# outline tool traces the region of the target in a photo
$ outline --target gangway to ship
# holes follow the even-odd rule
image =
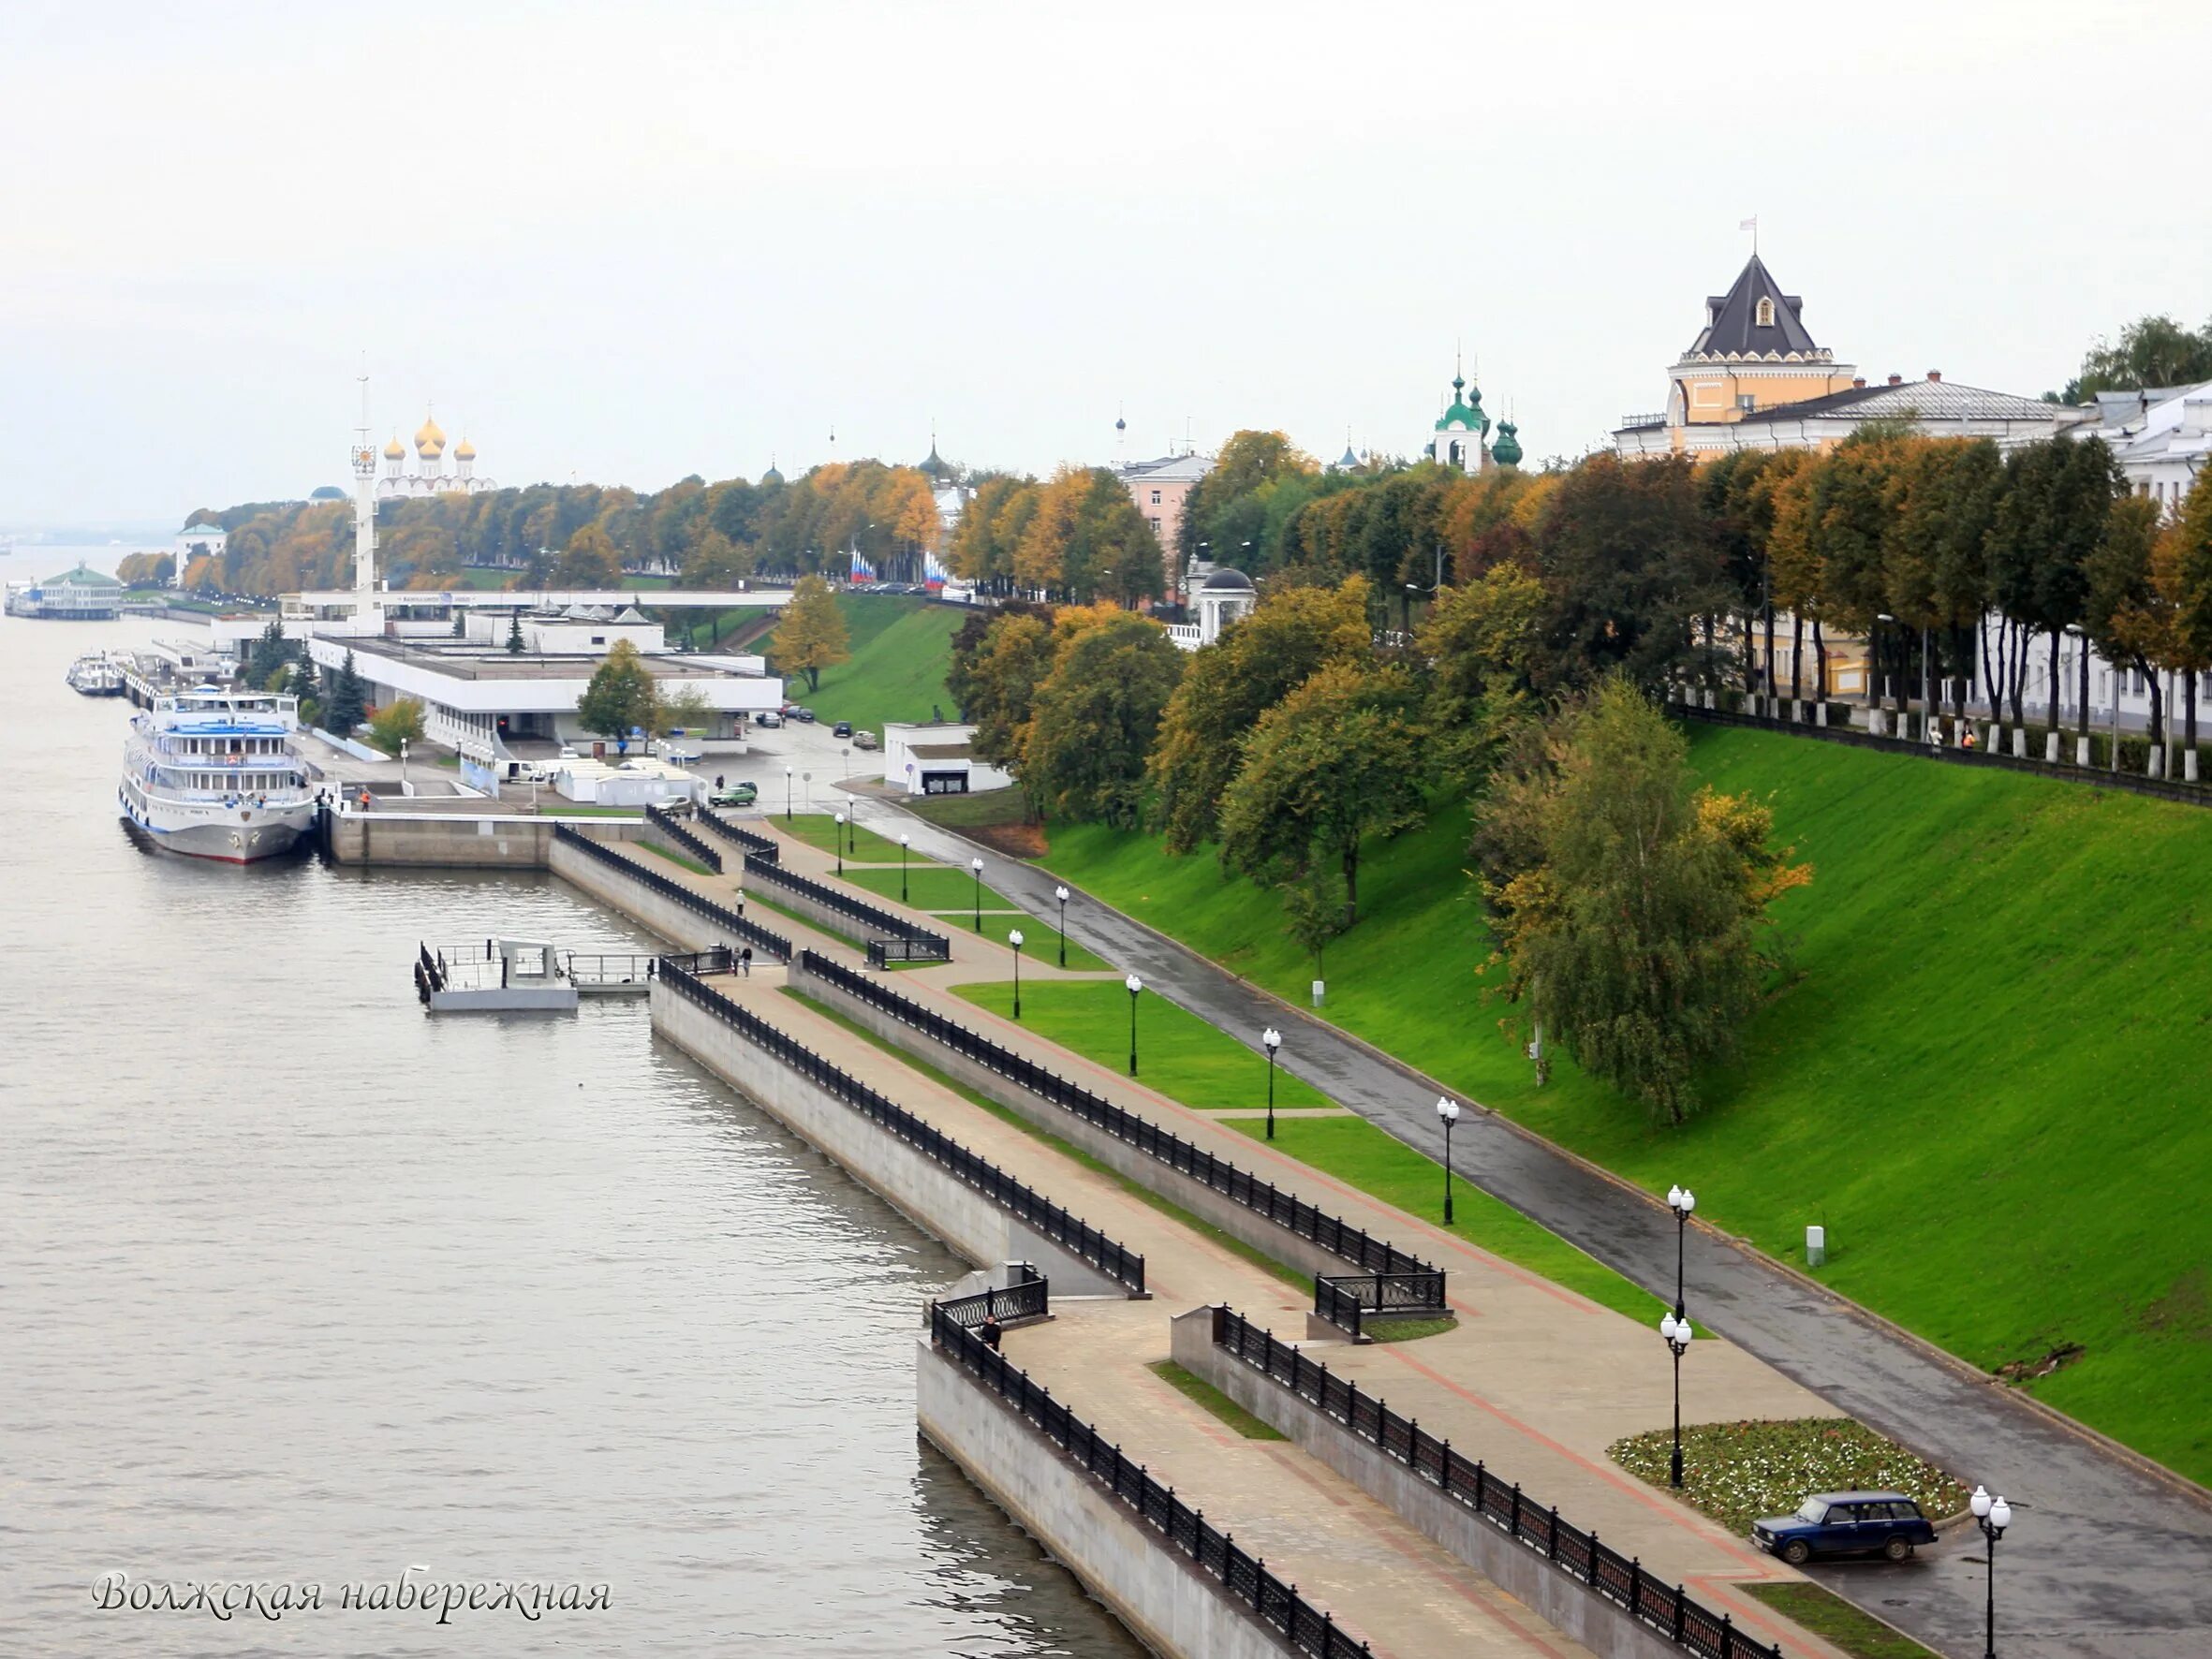
[[[413,975],[419,998],[431,1012],[573,1010],[583,996],[648,995],[662,956],[635,950],[562,951],[543,941],[486,938],[459,944],[420,944]],[[692,971],[726,971],[730,952],[721,949],[671,958]]]

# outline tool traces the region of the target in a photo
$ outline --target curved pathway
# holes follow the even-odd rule
[[[1688,1256],[1687,1299],[1700,1321],[1836,1405],[1963,1477],[2008,1495],[2016,1518],[1998,1552],[1998,1651],[2009,1659],[2138,1659],[2212,1652],[2212,1505],[2202,1491],[2056,1417],[1943,1354],[1718,1234],[1702,1227]],[[1440,1086],[1086,895],[1069,907],[1069,935],[1226,1033],[1242,1037],[1291,1018],[1297,1035],[1284,1046],[1285,1067],[1409,1144],[1436,1156],[1441,1146],[1432,1107]],[[1674,1217],[1659,1202],[1486,1111],[1460,1123],[1454,1158],[1467,1179],[1656,1294],[1673,1296]],[[1818,1570],[1823,1583],[1946,1653],[1981,1653],[1985,1582],[1980,1537],[1968,1530],[1903,1569],[1848,1564]],[[888,834],[910,833],[917,851],[961,867],[981,853],[987,885],[1040,917],[1054,917],[1056,875],[922,821],[877,796],[855,798],[854,817]],[[1653,1367],[1665,1363],[1655,1332]]]

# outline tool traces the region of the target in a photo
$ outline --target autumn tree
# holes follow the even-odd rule
[[[415,698],[398,697],[373,715],[370,720],[371,740],[375,747],[389,755],[397,754],[403,741],[412,744],[420,742],[424,735],[424,706]]]
[[[1129,610],[1101,610],[1059,634],[1050,672],[1038,686],[1024,758],[1023,782],[1033,801],[1045,813],[1127,829],[1139,827],[1145,765],[1164,712],[1184,668],[1184,656],[1160,624]]]
[[[635,643],[627,639],[617,639],[594,672],[577,705],[578,721],[585,729],[625,742],[634,730],[650,729],[656,718],[658,701],[655,681]]]
[[[1696,1109],[1699,1073],[1733,1051],[1773,958],[1768,907],[1781,893],[1810,879],[1810,872],[1771,847],[1772,816],[1764,807],[1696,786],[1683,737],[1635,687],[1617,676],[1561,712],[1532,763],[1502,778],[1478,814],[1478,832],[1491,849],[1484,889],[1499,945],[1504,994],[1584,1069],[1644,1104],[1662,1123],[1681,1123]]]
[[[1515,563],[1497,564],[1479,579],[1446,591],[1416,634],[1415,653],[1430,667],[1423,719],[1429,735],[1428,772],[1470,796],[1490,774],[1506,734],[1526,716],[1535,697],[1530,668],[1536,657],[1548,597],[1543,582]]]
[[[1055,646],[1047,616],[1024,610],[1002,613],[990,622],[972,650],[955,654],[954,668],[947,683],[965,719],[976,727],[972,745],[976,756],[990,764],[1025,776],[1027,743],[1038,691],[1052,668]]]
[[[742,550],[726,535],[709,522],[685,555],[680,574],[686,587],[709,590],[732,590],[752,574],[755,555],[748,550]]]
[[[768,650],[778,672],[786,676],[804,673],[810,692],[818,690],[820,669],[850,660],[849,633],[842,609],[827,581],[816,575],[800,580],[771,638]]]
[[[1323,861],[1338,869],[1343,880],[1345,925],[1356,921],[1362,842],[1370,835],[1391,836],[1422,821],[1424,808],[1422,737],[1417,717],[1419,689],[1409,672],[1400,667],[1370,668],[1341,660],[1320,668],[1261,717],[1246,744],[1243,763],[1224,795],[1220,811],[1221,859],[1227,868],[1275,886]]]
[[[2178,654],[2182,642],[2178,613],[2169,595],[2173,590],[2154,580],[2154,555],[2159,538],[2159,505],[2149,497],[2130,495],[2112,506],[2101,539],[2083,563],[2083,625],[2090,642],[2109,663],[2132,667],[2146,679],[2150,699],[2149,739],[2154,747],[2163,741],[2162,690],[2160,670]]]
[[[594,521],[582,526],[569,536],[553,574],[556,583],[565,587],[587,589],[619,586],[622,572],[619,557],[612,539],[602,526]]]
[[[1184,852],[1216,836],[1221,798],[1242,759],[1244,744],[1265,712],[1320,668],[1339,660],[1366,665],[1374,655],[1365,581],[1356,576],[1336,588],[1272,588],[1246,615],[1225,629],[1218,639],[1195,653],[1168,706],[1148,764],[1155,813],[1171,852]]]

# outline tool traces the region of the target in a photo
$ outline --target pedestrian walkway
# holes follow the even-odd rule
[[[1794,1572],[1613,1465],[1605,1448],[1622,1436],[1667,1426],[1672,1373],[1656,1332],[1252,1139],[1219,1121],[1071,1053],[952,994],[954,985],[1007,976],[1012,952],[995,939],[955,934],[954,961],[897,973],[900,991],[1364,1229],[1446,1269],[1456,1328],[1407,1344],[1329,1344],[1331,1362],[1428,1427],[1671,1582],[1680,1582],[1746,1629],[1798,1656],[1832,1651],[1741,1592],[1744,1581],[1795,1578]],[[1278,1278],[1164,1214],[1110,1175],[1074,1163],[1032,1135],[937,1084],[802,1000],[783,994],[783,974],[756,968],[752,980],[716,980],[717,987],[1144,1256],[1153,1302],[1112,1313],[1112,1333],[1094,1345],[1077,1330],[1094,1329],[1099,1303],[1068,1304],[1068,1319],[1021,1334],[1016,1358],[1095,1421],[1119,1421],[1165,1387],[1143,1367],[1170,1355],[1169,1317],[1204,1302],[1225,1303],[1290,1340],[1303,1336],[1310,1300]],[[1691,1418],[1836,1415],[1816,1396],[1724,1341],[1701,1341],[1685,1362],[1690,1399],[1717,1402]],[[1364,1622],[1324,1585],[1329,1561],[1360,1559],[1347,1540],[1334,1537],[1306,1590],[1364,1631],[1396,1627]],[[858,966],[859,948],[779,917],[795,944]],[[833,859],[789,837],[779,837],[786,864],[811,877],[834,879]],[[1291,1465],[1299,1481],[1335,1480],[1315,1461],[1277,1442],[1261,1461]],[[1313,1507],[1310,1498],[1270,1490],[1291,1540]],[[1402,1524],[1378,1513],[1358,1522],[1370,1549]],[[679,876],[728,903],[730,877]],[[1378,1508],[1345,1486],[1352,1514]],[[1461,1618],[1478,1620],[1477,1603],[1460,1595]],[[1164,1451],[1160,1466],[1185,1475]]]

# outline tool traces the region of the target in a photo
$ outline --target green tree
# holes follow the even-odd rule
[[[955,655],[955,668],[947,683],[966,720],[975,725],[974,754],[988,763],[1025,777],[1027,742],[1038,689],[1051,672],[1054,652],[1052,625],[1045,615],[1025,610],[1000,613],[990,621],[971,653]]]
[[[403,740],[410,743],[419,743],[424,736],[424,712],[422,704],[414,698],[399,697],[376,712],[369,721],[372,744],[388,755],[396,755]]]
[[[2101,392],[2182,387],[2212,378],[2212,321],[2192,331],[2169,315],[2160,314],[2141,318],[2124,327],[2116,343],[2100,337],[2086,353],[2079,372],[2061,392],[2045,394],[2046,400],[2072,404],[2087,402]]]
[[[510,654],[520,654],[525,651],[525,640],[521,625],[521,612],[519,609],[510,615],[510,625],[505,642],[505,649]]]
[[[1372,630],[1367,615],[1368,583],[1355,576],[1337,588],[1275,588],[1216,641],[1194,653],[1165,712],[1149,762],[1155,817],[1165,830],[1167,849],[1179,854],[1217,836],[1221,798],[1241,762],[1244,743],[1263,713],[1320,668],[1335,661],[1369,662],[1373,657]]]
[[[2172,608],[2175,662],[2184,670],[2187,717],[2186,741],[2192,752],[2196,747],[2198,686],[2201,676],[2212,666],[2212,473],[2201,475],[2188,495],[2177,519],[2160,536],[2155,556],[2155,577],[2166,604]]]
[[[1056,644],[1051,671],[1038,687],[1023,763],[1022,781],[1034,804],[1049,814],[1133,830],[1141,823],[1144,770],[1164,710],[1184,669],[1184,656],[1161,625],[1132,611],[1104,609],[1082,620]]]
[[[1396,666],[1369,670],[1353,662],[1336,662],[1320,669],[1261,717],[1246,747],[1244,762],[1224,795],[1220,813],[1221,859],[1231,870],[1275,885],[1322,861],[1337,868],[1343,879],[1345,924],[1356,922],[1361,844],[1367,835],[1390,835],[1420,823],[1424,814],[1423,740],[1415,716],[1420,692],[1409,672]]]
[[[249,649],[243,668],[244,677],[251,685],[269,690],[289,664],[293,648],[285,637],[280,621],[273,618]]]
[[[786,676],[804,673],[810,692],[818,689],[820,669],[850,660],[849,632],[834,594],[823,578],[811,575],[801,579],[770,639],[769,652],[778,672]]]
[[[656,715],[657,697],[655,681],[633,641],[618,639],[596,670],[577,704],[578,719],[585,729],[619,741],[627,740],[635,727],[650,730]]]
[[[699,683],[691,683],[658,697],[653,729],[664,734],[680,730],[695,734],[703,731],[713,720],[713,710],[705,690]]]
[[[2102,539],[2084,563],[2085,595],[2082,622],[2090,642],[2109,663],[2132,667],[2146,678],[2150,698],[2149,740],[2154,746],[2163,741],[2162,690],[2159,669],[2172,663],[2182,648],[2176,610],[2154,577],[2154,556],[2159,539],[2159,505],[2147,496],[2130,495],[2113,506]]]
[[[682,580],[686,587],[713,590],[731,590],[751,575],[757,559],[751,550],[741,548],[717,528],[707,528],[682,561]]]
[[[349,648],[330,688],[325,712],[330,730],[341,737],[348,737],[364,718],[366,704],[366,688],[358,671],[353,652]]]
[[[1505,994],[1586,1071],[1643,1102],[1659,1121],[1679,1124],[1696,1108],[1699,1071],[1728,1053],[1756,1004],[1770,958],[1762,947],[1766,908],[1780,892],[1809,879],[1810,872],[1770,848],[1771,815],[1764,808],[1695,787],[1683,738],[1634,687],[1616,676],[1558,715],[1534,763],[1504,778],[1477,818],[1497,857],[1484,885],[1506,971]]]
[[[1303,872],[1279,884],[1285,916],[1286,933],[1312,959],[1315,979],[1324,978],[1323,957],[1325,947],[1347,928],[1348,897],[1343,873],[1335,863],[1317,860]]]

